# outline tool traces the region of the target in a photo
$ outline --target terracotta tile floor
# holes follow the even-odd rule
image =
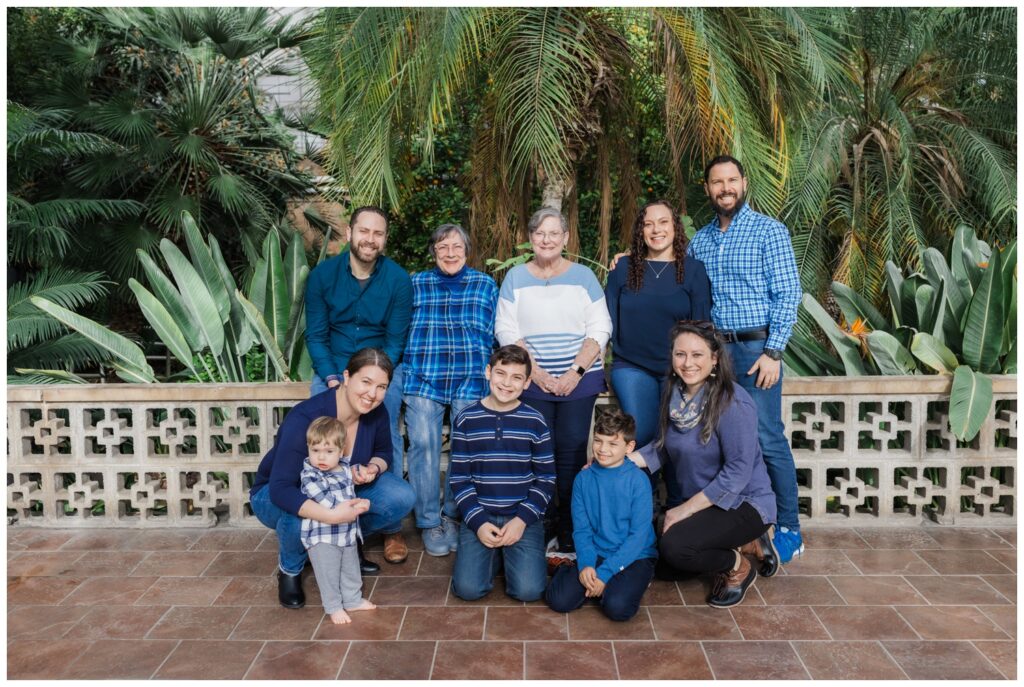
[[[746,679],[750,678],[841,679],[1016,679],[1016,529],[1008,528],[806,529],[807,552],[773,579],[761,579],[742,605],[727,611],[705,606],[706,581],[654,582],[637,617],[626,623],[612,623],[592,606],[567,615],[554,614],[540,603],[520,604],[497,589],[481,601],[466,604],[447,590],[453,557],[435,558],[425,555],[411,526],[406,534],[412,552],[408,561],[365,580],[365,593],[381,608],[357,615],[354,624],[336,627],[323,615],[311,570],[305,580],[307,607],[296,612],[276,604],[274,533],[224,528],[207,531],[60,531],[13,527],[8,528],[7,667],[11,679],[199,679]],[[380,545],[370,541],[369,556],[380,560]]]

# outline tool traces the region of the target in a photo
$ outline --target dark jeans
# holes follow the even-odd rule
[[[746,375],[747,371],[763,353],[765,340],[734,342],[726,345],[738,381],[750,395],[757,409],[759,441],[765,463],[776,498],[778,524],[799,532],[800,526],[798,515],[798,490],[795,465],[789,441],[785,435],[784,423],[782,419],[782,372],[780,367],[780,379],[771,389],[760,389],[756,387],[757,374]]]
[[[648,558],[635,561],[623,570],[615,574],[606,584],[599,602],[604,613],[612,621],[627,621],[638,612],[640,602],[654,575],[655,559]],[[586,602],[585,587],[579,582],[579,570],[576,564],[569,566],[560,566],[551,580],[545,593],[545,599],[550,608],[557,612],[569,612],[579,608]]]
[[[549,504],[545,518],[553,523],[561,544],[570,540],[573,529],[571,514],[571,498],[573,481],[586,462],[587,444],[596,396],[570,401],[549,401],[530,399],[523,401],[543,415],[552,438],[556,475],[556,498]]]
[[[769,525],[763,523],[759,514],[749,503],[744,502],[735,510],[724,510],[716,506],[709,507],[674,525],[660,537],[659,549],[663,563],[674,570],[687,573],[717,573],[732,570],[736,562],[735,549],[757,538],[767,530]]]
[[[520,540],[513,545],[494,548],[487,547],[480,541],[475,532],[463,522],[459,527],[458,549],[452,575],[451,588],[454,594],[463,600],[472,601],[482,598],[492,590],[499,565],[503,563],[506,589],[508,596],[521,601],[534,601],[540,599],[543,594],[547,577],[547,567],[545,555],[542,524],[538,519],[526,527]],[[488,520],[500,528],[515,516],[488,514]]]

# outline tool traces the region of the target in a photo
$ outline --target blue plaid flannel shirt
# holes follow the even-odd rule
[[[458,284],[449,287],[437,268],[413,275],[413,312],[404,358],[404,394],[426,398],[446,404],[454,400],[477,400],[487,395],[488,387],[484,374],[493,347],[495,314],[499,290],[495,282],[490,276],[467,267]]]
[[[356,498],[350,467],[346,460],[342,470],[335,472],[323,471],[310,463],[307,456],[300,474],[300,487],[303,494],[325,508],[332,508],[344,501]],[[342,547],[356,545],[357,538],[362,539],[358,519],[350,523],[326,524],[303,517],[301,525],[301,541],[307,550],[317,543],[326,543]]]
[[[802,290],[788,230],[785,225],[777,220],[754,211],[745,203],[731,221],[726,232],[721,232],[718,217],[698,231],[690,242],[688,253],[704,263],[712,288],[712,319],[716,327],[723,330],[755,329],[767,326],[770,334],[764,347],[779,350],[784,349],[792,333],[802,295]]]

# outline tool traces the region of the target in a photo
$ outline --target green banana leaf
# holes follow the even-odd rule
[[[205,344],[200,333],[198,326],[176,287],[146,252],[138,248],[136,252],[150,285],[161,302],[170,314],[178,326],[192,351],[196,352],[201,351]]]
[[[1017,341],[1015,339],[1009,349],[1004,360],[1002,372],[1005,374],[1017,374]]]
[[[833,294],[847,322],[852,323],[857,319],[865,321],[871,330],[883,330],[888,328],[888,322],[880,312],[868,301],[848,286],[834,280],[831,286]]]
[[[193,367],[192,352],[180,329],[171,315],[161,302],[140,283],[131,277],[128,283],[138,302],[144,316],[153,328],[157,335],[175,357],[192,372],[195,377],[199,377],[197,370]]]
[[[296,294],[291,303],[289,310],[289,319],[286,332],[285,349],[289,361],[294,360],[297,350],[297,346],[304,346],[305,334],[305,283],[310,271],[307,265],[303,265],[298,268]]]
[[[974,257],[970,252],[965,249],[963,258],[964,260],[964,267],[971,285],[972,292],[976,292],[984,272],[984,268],[979,265],[981,261],[975,262]]]
[[[167,239],[161,239],[160,248],[177,284],[185,304],[198,326],[201,338],[215,357],[220,357],[225,347],[224,331],[218,308],[199,274],[177,247]]]
[[[196,223],[188,212],[182,212],[181,219],[192,264],[201,277],[217,308],[222,323],[227,322],[230,312],[230,302],[228,296],[228,291],[224,286],[218,269]]]
[[[926,286],[930,287],[922,275],[915,273],[905,278],[900,286],[900,297],[901,311],[899,319],[899,325],[912,327],[916,329],[920,329],[918,317],[919,310],[916,296],[918,289]]]
[[[975,264],[974,253],[977,241],[973,230],[965,225],[959,225],[956,230],[950,248],[950,261],[951,269],[955,279],[968,300],[973,294],[973,287],[966,265],[966,261]],[[970,259],[965,259],[965,255],[969,255]]]
[[[949,406],[949,425],[951,433],[962,441],[971,441],[978,433],[989,413],[993,399],[992,380],[984,374],[976,372],[967,365],[961,365],[954,371]]]
[[[891,316],[895,327],[903,324],[902,317],[901,289],[904,279],[900,270],[891,260],[886,262],[885,267],[885,276],[888,294],[891,310]]]
[[[234,341],[234,348],[237,355],[244,357],[256,342],[256,336],[243,312],[241,305],[234,296],[234,292],[237,288],[233,277],[220,249],[219,244],[215,237],[211,235],[209,238],[211,255],[216,265],[226,291],[229,295],[231,306],[230,316],[226,326],[227,330]]]
[[[926,277],[934,289],[939,292],[940,286],[945,285],[944,295],[950,302],[953,311],[959,320],[972,294],[958,285],[943,256],[936,248],[928,247],[922,255],[922,261],[924,265]]]
[[[248,294],[248,298],[261,314],[264,312],[264,308],[266,297],[268,270],[266,258],[261,258],[256,261],[253,271],[252,277],[249,283]]]
[[[265,352],[267,361],[272,364],[277,374],[276,379],[281,380],[289,380],[287,367],[283,355],[274,338],[263,319],[262,315],[248,299],[242,294],[240,290],[236,290],[235,295],[241,305],[249,323],[254,329]]]
[[[1002,343],[1000,351],[1001,356],[1007,354],[1016,343],[1017,329],[1017,296],[1016,285],[1015,281],[1011,285],[1011,296],[1007,298],[1005,292],[1003,295],[1003,300],[1010,303],[1010,307],[1006,317],[1005,325],[1003,329]]]
[[[911,352],[921,363],[942,374],[951,374],[960,365],[954,353],[935,337],[925,332],[915,334],[910,348]]]
[[[16,375],[8,375],[7,380],[8,385],[64,383],[73,384],[90,384],[87,380],[71,372],[64,370],[21,368],[15,368]]]
[[[894,336],[884,331],[873,331],[868,334],[866,338],[867,347],[882,374],[891,375],[907,375],[916,373],[916,362],[911,354]]]
[[[82,316],[41,297],[34,296],[29,299],[36,307],[50,315],[66,326],[78,332],[87,339],[111,354],[111,363],[121,363],[118,373],[123,379],[122,370],[136,374],[140,377],[140,381],[155,382],[156,380],[152,369],[146,360],[144,352],[135,343],[88,318]]]
[[[157,383],[156,377],[152,374],[152,369],[145,370],[128,365],[123,364],[116,361],[112,361],[108,364],[114,369],[117,376],[129,383]]]
[[[1011,294],[1015,292],[1016,274],[1016,263],[1017,241],[1013,240],[1001,253],[1002,291],[1004,307],[1004,317],[1009,317],[1013,309],[1010,304]]]
[[[843,364],[845,372],[848,376],[858,376],[867,374],[863,362],[859,354],[859,344],[856,338],[849,335],[840,329],[820,304],[811,296],[805,293],[802,299],[802,305],[826,335],[835,348]]]
[[[1003,327],[1002,282],[1000,268],[1000,254],[997,250],[991,256],[991,260],[980,281],[968,308],[963,341],[963,360],[974,369],[983,372],[997,371],[999,367],[998,359],[1003,337]]]
[[[304,278],[301,274],[303,267],[308,275],[309,269],[303,239],[300,233],[292,230],[288,246],[286,250],[284,262],[285,279],[287,284],[289,301],[294,304],[297,294],[301,292],[304,287]]]
[[[795,330],[793,335],[790,339],[785,350],[787,352],[791,351],[797,360],[796,366],[810,370],[802,376],[843,375],[844,371],[843,365],[831,352],[815,339],[808,336],[798,335]]]
[[[285,278],[284,265],[281,256],[280,236],[275,227],[268,232],[263,243],[263,257],[266,261],[267,271],[266,296],[262,312],[263,318],[279,349],[284,349],[287,329],[290,301],[288,294],[288,285]]]
[[[935,319],[936,305],[942,306],[942,303],[936,299],[936,292],[930,283],[924,283],[918,287],[914,296],[914,301],[916,309],[917,329],[925,331],[931,330]]]

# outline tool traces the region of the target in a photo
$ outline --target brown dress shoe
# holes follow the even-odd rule
[[[744,556],[740,554],[738,568],[716,575],[712,591],[707,601],[710,606],[721,608],[726,608],[740,603],[743,599],[747,590],[754,582],[757,576],[757,571]]]
[[[764,577],[773,577],[779,570],[779,556],[773,541],[774,527],[770,526],[768,530],[756,539],[742,545],[739,549],[740,554],[752,556],[758,561],[758,574]]]
[[[384,557],[387,562],[393,564],[399,564],[405,561],[408,556],[408,548],[401,532],[388,534],[384,538]]]

